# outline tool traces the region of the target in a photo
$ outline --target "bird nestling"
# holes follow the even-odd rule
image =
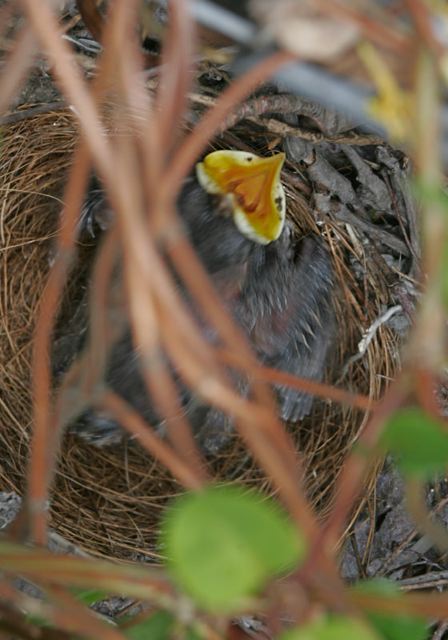
[[[225,150],[209,153],[197,164],[195,173],[186,180],[177,201],[177,206],[190,240],[226,307],[243,330],[259,360],[264,365],[318,381],[322,380],[326,369],[334,335],[334,313],[332,303],[333,280],[331,259],[321,239],[316,235],[299,236],[286,215],[286,199],[280,176],[285,154],[261,157],[246,152]],[[111,388],[126,400],[163,434],[163,422],[154,409],[139,371],[139,356],[133,348],[130,331],[129,329],[111,350],[105,378]],[[233,428],[231,417],[212,407],[206,406],[178,380],[179,396],[197,439],[206,453],[218,452],[225,445]],[[89,409],[70,429],[100,446],[121,440],[125,432],[107,415]],[[297,421],[310,412],[314,400],[308,394],[278,385],[276,389],[280,417],[286,421]],[[103,194],[97,190],[89,192],[85,205],[84,224],[91,225],[99,220],[104,227],[108,206]],[[242,394],[248,394],[247,383],[242,379],[237,382]],[[207,331],[207,339],[214,340],[213,332]]]

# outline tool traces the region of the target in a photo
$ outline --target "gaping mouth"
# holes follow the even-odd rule
[[[207,193],[220,194],[229,198],[232,204],[234,221],[240,232],[253,241],[266,245],[280,236],[284,224],[286,207],[284,190],[280,180],[280,174],[285,158],[284,152],[266,158],[242,151],[221,150],[210,153],[196,167],[198,181]]]

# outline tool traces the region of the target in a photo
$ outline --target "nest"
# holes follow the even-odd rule
[[[2,290],[0,301],[0,404],[1,488],[23,493],[32,419],[30,366],[34,323],[48,272],[65,177],[78,136],[74,118],[68,109],[36,114],[5,127],[0,152],[1,163],[0,188],[2,199],[0,227]],[[160,516],[169,498],[181,492],[182,488],[165,469],[136,444],[99,449],[74,436],[65,436],[51,506],[51,525],[62,535],[88,552],[109,557],[133,559],[155,557],[154,540]],[[356,357],[361,336],[396,300],[396,288],[403,278],[399,271],[410,272],[409,260],[393,251],[394,259],[387,260],[385,245],[371,240],[367,233],[333,215],[322,214],[314,183],[308,177],[304,167],[297,171],[291,162],[286,178],[290,214],[303,234],[310,231],[321,234],[331,253],[341,294],[337,298],[340,335],[335,364],[329,373],[329,381],[374,399],[379,398],[399,367],[399,335],[386,322],[379,325],[362,357]],[[311,415],[297,425],[288,425],[306,466],[306,487],[311,502],[324,517],[332,503],[332,492],[348,451],[362,429],[368,416],[362,411],[333,402],[316,401]],[[241,482],[268,491],[269,482],[236,434],[232,446],[208,461],[216,478]],[[276,135],[269,131],[269,127],[241,122],[228,133],[233,147],[269,145]],[[407,201],[404,193],[396,193],[394,201],[401,223],[394,229],[404,245],[408,226],[403,203]],[[357,175],[349,161],[337,170],[355,185]],[[364,162],[369,163],[379,147],[366,147]],[[395,168],[389,170],[382,164],[381,177],[386,184]],[[68,286],[77,287],[74,275]],[[377,229],[386,224],[383,219],[378,221]]]

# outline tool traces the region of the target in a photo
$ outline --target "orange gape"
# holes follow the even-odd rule
[[[235,222],[242,233],[251,239],[262,244],[266,244],[278,238],[282,230],[285,217],[285,198],[283,188],[280,181],[280,175],[285,156],[282,152],[266,159],[246,152],[236,151],[216,151],[207,155],[202,162],[197,164],[197,176],[202,187],[210,193],[224,195],[229,197],[234,210],[234,216]]]

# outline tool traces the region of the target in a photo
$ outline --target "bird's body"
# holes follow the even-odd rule
[[[323,378],[334,333],[332,295],[333,283],[331,259],[321,239],[315,235],[298,238],[288,220],[277,240],[263,245],[247,238],[239,231],[221,197],[207,193],[193,176],[186,181],[178,200],[178,209],[191,242],[224,304],[244,332],[261,364],[318,381]],[[112,389],[123,397],[151,424],[163,432],[163,422],[154,409],[139,371],[139,357],[133,348],[129,330],[111,351],[105,379]],[[219,450],[225,443],[232,428],[232,418],[204,404],[178,380],[179,394],[183,408],[203,448],[209,452]],[[125,432],[108,416],[89,409],[71,429],[100,445],[117,441]],[[277,387],[279,413],[283,420],[295,421],[309,413],[313,400],[311,396],[291,388]],[[95,191],[87,199],[86,210],[102,221],[107,210],[106,200]],[[213,330],[204,326],[204,336],[216,344],[219,340]],[[241,391],[244,395],[248,390],[244,380],[237,380]]]

